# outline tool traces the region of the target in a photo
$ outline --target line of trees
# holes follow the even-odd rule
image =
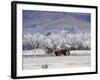
[[[40,48],[43,49],[47,49],[51,50],[58,47],[63,48],[70,48],[72,50],[89,50],[91,47],[91,40],[90,33],[84,32],[86,33],[70,33],[62,31],[59,33],[52,33],[54,32],[45,34],[38,33],[32,34],[23,34],[23,42],[22,40],[23,44],[23,50],[27,50]]]

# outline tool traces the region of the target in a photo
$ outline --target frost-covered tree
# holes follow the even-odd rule
[[[47,35],[45,34],[36,33],[34,34],[24,34],[23,37],[23,49],[34,49],[38,48],[51,50],[57,47],[58,45],[60,48],[64,48],[77,49],[83,49],[81,50],[86,49],[90,49],[91,47],[90,43],[91,45],[91,40],[90,33],[85,32],[87,33],[68,33],[64,31],[62,31],[58,33],[53,33],[53,32]]]

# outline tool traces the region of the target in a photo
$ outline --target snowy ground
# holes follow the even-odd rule
[[[56,56],[52,55],[48,56],[44,56],[42,55],[46,53],[41,53],[42,56],[36,55],[34,56],[32,52],[33,52],[35,51],[30,51],[29,55],[27,54],[29,51],[28,52],[26,51],[23,52],[23,69],[39,69],[44,68],[42,69],[46,68],[44,69],[49,68],[58,68],[73,67],[86,67],[87,65],[87,67],[91,66],[91,62],[89,61],[91,61],[90,52],[89,50],[85,51],[87,50],[78,50],[74,51],[70,51],[71,53],[71,55],[69,56],[62,56],[64,55],[60,56]]]

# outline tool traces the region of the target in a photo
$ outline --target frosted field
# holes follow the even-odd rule
[[[24,51],[23,52],[23,69],[27,69],[25,70],[30,69],[39,69],[54,68],[60,68],[75,67],[87,67],[91,66],[91,62],[90,51],[88,50],[80,50],[70,51],[71,55],[70,53],[70,56],[66,56],[60,55],[62,56],[56,56],[53,54],[47,56],[42,50],[38,50],[38,52],[33,50],[27,51],[28,50]],[[39,52],[42,52],[40,54],[36,54]]]

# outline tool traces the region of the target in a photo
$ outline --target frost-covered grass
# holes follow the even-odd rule
[[[23,57],[23,69],[42,69],[43,68],[44,70],[43,66],[47,65],[47,68],[66,68],[71,67],[69,68],[75,67],[73,68],[78,67],[87,67],[91,66],[91,61],[90,56],[61,56],[57,57],[55,56],[53,57]]]
[[[43,56],[44,54],[45,53],[44,52],[40,54],[43,54],[41,57],[39,54],[38,56],[32,55],[23,55],[23,69],[37,69],[52,68],[64,68],[71,67],[69,68],[76,67],[87,67],[91,66],[91,59],[90,55],[91,57],[90,52],[89,50],[73,50],[75,51],[71,51],[71,55],[69,56],[53,56],[55,55],[48,56]],[[35,51],[30,51],[30,53],[34,54],[31,52],[33,52]],[[42,52],[41,49],[40,52]],[[27,52],[26,50],[25,52]]]

